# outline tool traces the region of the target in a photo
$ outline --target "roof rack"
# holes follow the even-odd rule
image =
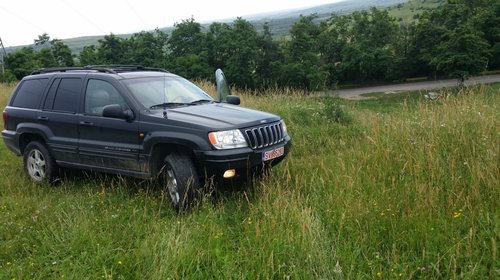
[[[90,65],[82,67],[60,67],[42,68],[31,73],[31,75],[43,74],[48,73],[58,72],[81,71],[96,71],[104,73],[115,74],[124,72],[145,71],[150,71],[163,72],[168,73],[168,71],[164,69],[158,68],[146,67],[138,65],[124,65],[112,64],[110,65]]]
[[[127,65],[115,64],[111,64],[109,65],[93,65],[85,66],[85,68],[93,70],[97,70],[104,69],[115,71],[116,73],[123,72],[144,71],[150,71],[163,72],[168,73],[168,71],[164,69],[151,67],[147,67],[139,65]]]

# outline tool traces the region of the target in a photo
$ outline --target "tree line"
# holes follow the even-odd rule
[[[258,32],[248,20],[238,18],[231,23],[214,22],[205,29],[192,18],[176,23],[170,35],[160,31],[134,33],[130,38],[122,38],[112,34],[105,36],[95,45],[85,46],[78,55],[73,54],[68,46],[58,39],[51,40],[47,34],[40,35],[33,46],[22,48],[8,54],[5,58],[7,72],[0,77],[3,81],[18,79],[41,67],[114,64],[134,64],[163,68],[190,79],[211,79],[215,69],[222,68],[232,83],[240,88],[259,89],[271,87],[289,87],[316,90],[335,87],[340,84],[404,80],[409,77],[450,77],[465,79],[482,71],[500,68],[500,0],[448,0],[432,11],[425,11],[411,24],[398,23],[387,11],[375,8],[346,15],[332,15],[328,20],[317,23],[316,15],[302,16],[292,25],[288,35],[278,39],[274,38],[269,24],[264,24],[262,32]]]

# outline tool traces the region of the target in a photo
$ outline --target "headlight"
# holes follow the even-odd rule
[[[282,120],[280,121],[283,129],[284,135],[288,135],[287,130],[286,124],[285,124],[284,120]]]
[[[235,129],[233,130],[224,131],[210,132],[208,135],[209,140],[212,145],[217,149],[231,149],[236,148],[249,147],[243,135],[239,129]]]

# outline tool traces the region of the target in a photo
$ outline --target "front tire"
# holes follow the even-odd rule
[[[165,191],[168,192],[173,207],[177,210],[182,210],[187,209],[195,203],[198,199],[200,197],[201,191],[200,183],[196,169],[191,159],[187,155],[180,153],[175,153],[175,152],[166,156],[161,171],[161,182],[164,186]]]
[[[25,174],[33,181],[37,183],[47,182],[51,182],[53,180],[57,173],[58,168],[53,158],[45,146],[41,143],[37,141],[33,141],[28,144],[25,149],[23,155],[23,162]]]

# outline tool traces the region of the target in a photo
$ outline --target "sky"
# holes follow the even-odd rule
[[[34,39],[44,33],[48,33],[51,38],[64,39],[84,36],[129,33],[170,26],[184,19],[189,19],[192,15],[196,21],[200,23],[245,16],[259,13],[309,7],[329,3],[339,2],[343,0],[222,0],[214,1],[192,0],[178,0],[172,1],[158,0],[29,0],[1,0],[0,5],[0,36],[5,47],[32,44]]]

